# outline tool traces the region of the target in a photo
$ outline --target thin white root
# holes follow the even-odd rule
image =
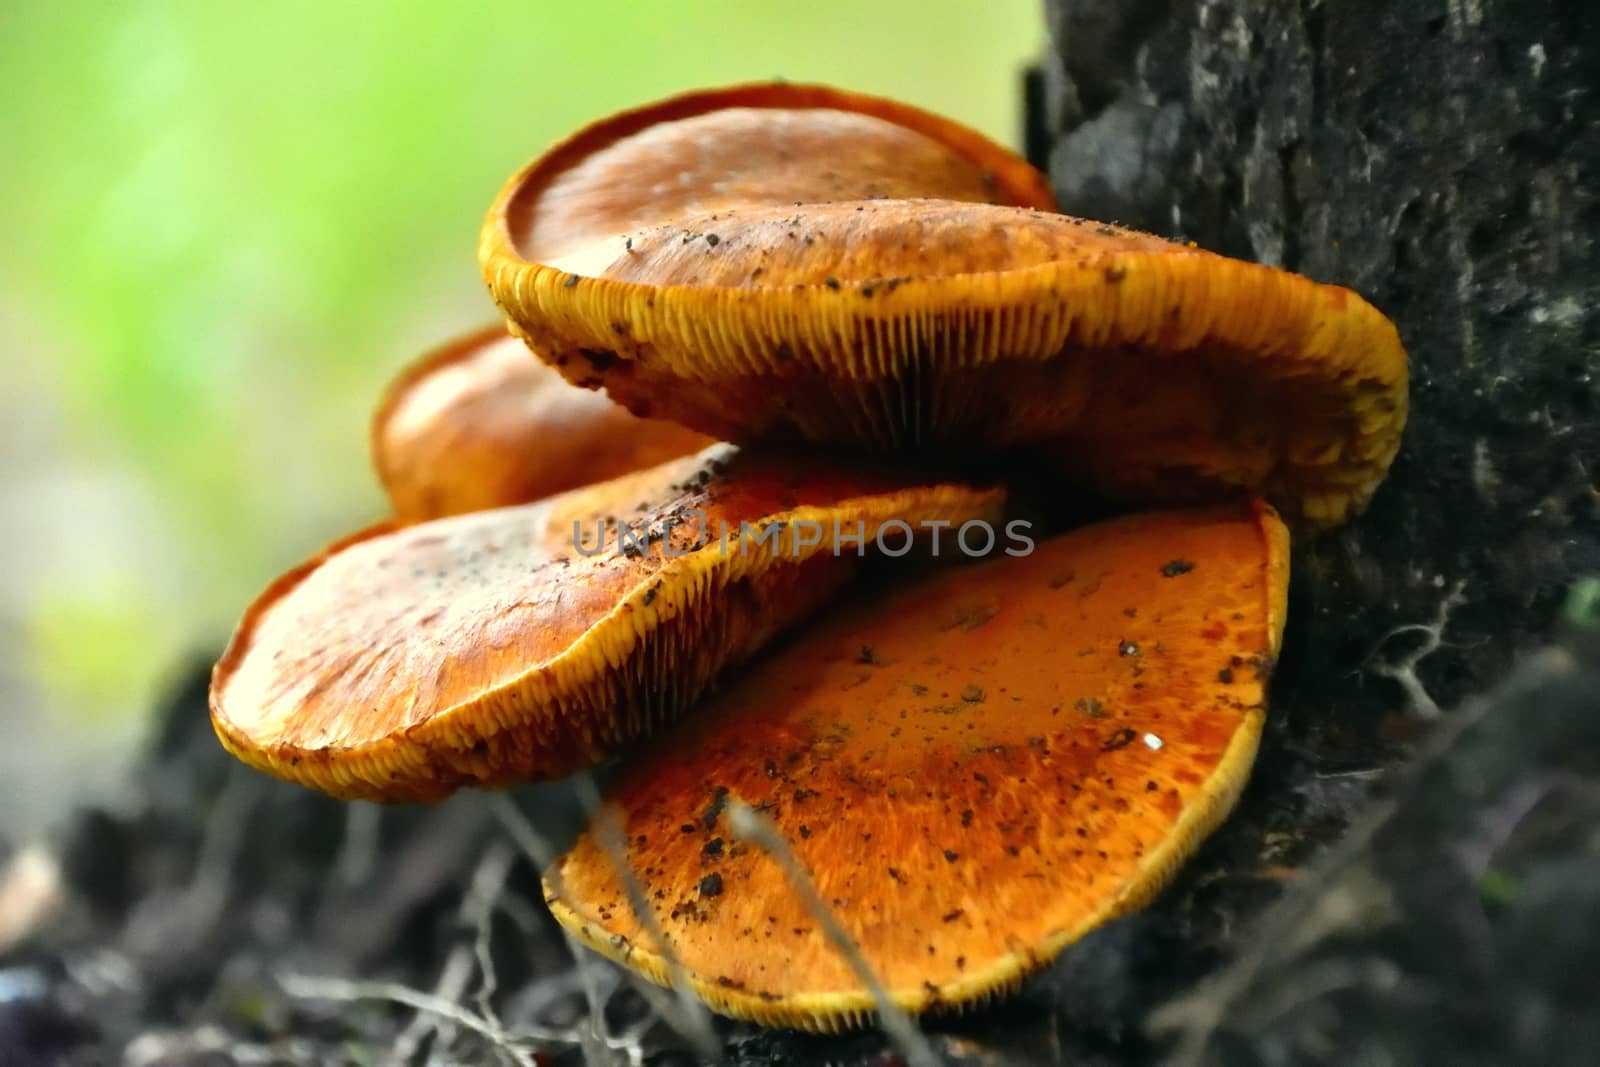
[[[208,816],[191,881],[183,888],[151,896],[139,904],[128,923],[124,944],[135,959],[174,955],[188,952],[219,923],[233,889],[238,858],[246,845],[249,822],[266,794],[264,779],[237,765],[232,769]]]
[[[730,797],[726,812],[729,826],[733,835],[760,848],[782,867],[791,886],[873,998],[881,1027],[910,1067],[939,1067],[941,1060],[913,1018],[893,1001],[850,935],[838,922],[816,889],[814,882],[771,820],[741,801]]]
[[[299,999],[347,1003],[366,1001],[384,1001],[433,1015],[458,1027],[478,1034],[520,1067],[535,1067],[536,1061],[531,1051],[498,1026],[454,1002],[396,983],[346,980],[284,973],[279,976],[279,984],[289,996]]]
[[[345,833],[335,863],[334,878],[339,887],[354,888],[364,884],[372,875],[376,867],[378,853],[382,811],[380,806],[372,802],[354,801],[347,806],[345,817]]]
[[[591,780],[586,777],[578,781],[578,796],[590,815],[590,828],[622,882],[634,913],[653,941],[667,966],[674,999],[662,998],[656,988],[648,983],[637,983],[637,987],[661,1017],[701,1055],[712,1060],[721,1060],[722,1044],[715,1031],[706,1008],[691,990],[681,963],[666,937],[628,857],[627,842],[620,814],[613,805],[603,803]]]
[[[1379,640],[1375,654],[1392,639],[1398,636],[1421,633],[1425,637],[1415,648],[1398,660],[1382,663],[1374,668],[1376,673],[1398,683],[1406,694],[1411,712],[1419,718],[1430,720],[1440,718],[1441,710],[1416,673],[1416,666],[1442,646],[1444,631],[1454,610],[1464,602],[1464,581],[1458,581],[1440,605],[1432,624],[1409,624],[1392,629]]]
[[[603,1051],[609,1044],[604,1013],[604,1002],[599,994],[592,962],[586,949],[563,927],[562,933],[579,974],[590,1014],[590,1028],[581,1045],[586,1067],[606,1067],[608,1058]],[[560,892],[560,871],[554,864],[555,852],[505,793],[493,793],[490,800],[495,815],[520,849],[534,865],[536,871],[546,872]]]
[[[445,1046],[455,1039],[456,1028],[452,1022],[434,1013],[419,1011],[397,1036],[383,1062],[390,1067],[404,1067],[412,1063],[425,1040],[431,1035],[438,1034],[437,1046]],[[447,957],[431,993],[425,994],[438,1002],[458,1004],[472,973],[472,960],[464,947],[457,946]]]
[[[496,842],[488,848],[474,872],[460,909],[461,920],[476,931],[473,946],[457,945],[448,955],[432,994],[439,999],[459,1004],[466,992],[476,964],[481,983],[475,1002],[480,1016],[493,1026],[501,1027],[501,1022],[491,1004],[496,985],[496,978],[488,948],[489,917],[502,894],[515,854],[508,845]],[[396,1039],[387,1062],[402,1067],[412,1061],[428,1036],[438,1034],[435,1050],[448,1046],[455,1038],[455,1027],[431,1014],[420,1012]]]
[[[480,1014],[497,1025],[502,1024],[491,1003],[498,988],[498,978],[491,953],[492,918],[503,893],[515,854],[509,846],[496,842],[489,848],[475,873],[462,908],[462,915],[474,931],[473,952],[480,978],[479,987],[473,998]]]

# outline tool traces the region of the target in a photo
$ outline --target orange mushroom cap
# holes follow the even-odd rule
[[[1006,991],[1099,923],[1144,904],[1229,810],[1248,776],[1262,726],[1266,675],[1279,646],[1287,587],[1287,534],[1270,508],[1256,506],[1143,514],[1092,526],[1040,544],[1034,554],[955,569],[829,620],[753,667],[616,780],[610,794],[625,833],[628,859],[692,988],[717,1011],[763,1023],[829,1031],[864,1022],[875,1003],[769,855],[732,837],[722,812],[732,798],[757,808],[775,824],[892,1000],[910,1012],[960,1006]],[[557,920],[595,949],[662,983],[668,974],[661,948],[638,919],[608,856],[591,831],[546,875],[546,894]]]
[[[1188,498],[1241,488],[1263,493],[1291,517],[1315,526],[1338,522],[1367,501],[1396,453],[1407,410],[1407,358],[1392,322],[1348,289],[1111,226],[1029,209],[938,200],[881,200],[799,206],[752,206],[675,219],[587,249],[583,273],[544,261],[497,212],[485,226],[479,256],[493,295],[521,336],[571,380],[597,383],[628,408],[735,441],[797,439],[880,448],[1031,448],[1106,492],[1139,500]]]
[[[639,419],[600,392],[572,387],[554,369],[532,357],[520,341],[497,326],[460,337],[415,361],[391,384],[374,417],[370,437],[374,464],[399,522],[411,523],[465,512],[519,504],[658,464],[708,447],[713,439],[669,422]]]
[[[594,241],[622,241],[624,233],[681,216],[739,206],[886,197],[928,196],[1054,208],[1053,194],[1046,177],[1016,154],[959,123],[895,101],[811,84],[765,83],[687,93],[624,112],[588,126],[530,163],[508,184],[492,216],[506,227],[510,242],[542,261],[577,270]]]
[[[210,711],[224,747],[251,766],[338,796],[387,800],[433,800],[464,784],[494,785],[567,774],[673,717],[702,692],[713,676],[822,603],[850,576],[859,550],[840,541],[861,532],[869,545],[884,523],[987,518],[999,510],[1003,492],[890,470],[838,467],[781,455],[753,456],[721,444],[698,454],[528,505],[462,515],[397,529],[384,525],[340,542],[272,584],[248,610],[213,675]]]

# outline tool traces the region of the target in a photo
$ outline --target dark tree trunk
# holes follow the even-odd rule
[[[1512,652],[1546,631],[1572,575],[1600,569],[1594,466],[1600,451],[1600,6],[1584,0],[1057,0],[1047,6],[1057,54],[1047,68],[1046,111],[1058,135],[1048,160],[1064,210],[1146,228],[1355,288],[1394,318],[1413,358],[1413,412],[1403,451],[1367,517],[1309,549],[1296,577],[1315,600],[1317,653],[1304,664],[1312,703],[1398,706],[1403,694],[1387,685],[1370,694],[1362,659],[1389,626],[1430,621],[1458,586],[1462,602],[1448,620],[1447,645],[1418,668],[1431,696],[1445,706],[1498,677]]]
[[[1600,860],[1590,827],[1600,776],[1596,737],[1574,717],[1600,700],[1594,678],[1563,697],[1549,676],[1529,682],[1544,700],[1507,693],[1440,728],[1422,768],[1400,772],[1432,715],[1498,683],[1518,656],[1550,640],[1572,582],[1600,569],[1596,471],[1600,446],[1600,7],[1591,0],[1047,0],[1052,42],[1033,124],[1055,133],[1047,159],[1064,211],[1137,226],[1356,288],[1395,319],[1413,360],[1412,415],[1401,456],[1366,516],[1297,551],[1289,648],[1274,684],[1273,731],[1239,815],[1148,920],[1177,931],[1178,958],[1203,969],[1209,956],[1238,961],[1216,984],[1163,1017],[1188,1039],[1184,1050],[1249,1061],[1338,1062],[1381,1048],[1391,1062],[1554,1062],[1588,1057],[1595,1035],[1572,1005],[1600,1000]],[[1205,888],[1204,878],[1240,879],[1245,861],[1297,865],[1342,831],[1350,800],[1337,784],[1384,780],[1398,805],[1378,833],[1347,845],[1343,859],[1318,866],[1261,924],[1257,897]],[[1571,926],[1519,917],[1518,893],[1539,885]],[[1072,985],[1074,968],[1104,977],[1107,957],[1090,944],[1063,959],[1055,978]],[[1333,931],[1313,928],[1318,905],[1356,907],[1357,917]],[[1134,982],[1129,997],[1155,995],[1167,977]],[[1140,975],[1113,952],[1110,972],[1121,982]],[[1511,899],[1489,901],[1485,878]]]

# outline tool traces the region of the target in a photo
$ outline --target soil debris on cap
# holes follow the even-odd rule
[[[746,207],[719,222],[720,255],[707,258],[677,240],[684,218],[634,231],[631,252],[592,246],[586,268],[594,283],[564,292],[561,271],[511,239],[504,222],[492,214],[480,246],[480,262],[492,293],[509,320],[550,360],[612,340],[611,322],[623,313],[634,345],[619,345],[617,364],[597,377],[613,397],[720,438],[748,443],[798,440],[861,450],[1024,449],[1072,481],[1138,503],[1221,500],[1245,490],[1264,495],[1293,520],[1311,527],[1335,525],[1366,504],[1394,458],[1408,411],[1408,360],[1392,322],[1351,290],[1116,227],[1089,228],[1066,215],[934,198]],[[786,238],[798,225],[817,239],[806,244]],[[891,291],[877,284],[886,276],[906,279]]]
[[[708,781],[718,800],[763,807],[895,1004],[912,1011],[950,1010],[1000,995],[1101,922],[1143,905],[1229,811],[1249,773],[1264,719],[1265,681],[1252,675],[1223,686],[1215,677],[1219,653],[1271,660],[1281,635],[1287,591],[1287,533],[1271,508],[1257,504],[1133,515],[1041,542],[1032,556],[996,559],[944,572],[836,614],[744,671],[616,779],[608,795],[632,836],[649,840],[629,856],[648,893],[666,901],[694,897],[706,876],[704,848],[727,833],[723,816],[704,822]],[[717,908],[690,921],[658,915],[693,989],[719,1012],[767,1024],[831,1032],[866,1022],[875,1002],[770,855],[754,849],[717,858]],[[590,946],[658,982],[667,982],[665,958],[625,903],[625,889],[603,848],[586,833],[545,881],[555,917]],[[988,595],[1000,605],[990,624],[974,632],[940,625],[945,604]],[[1101,576],[1097,589],[1064,612],[1052,580],[1068,566]],[[1021,701],[948,702],[974,673]],[[1188,583],[1168,582],[1159,570],[1178,543],[1197,565]],[[1104,717],[1056,714],[1087,690]],[[1165,649],[1160,657],[1128,657],[1118,652],[1117,640]],[[860,649],[871,645],[880,664],[861,678]],[[805,782],[806,804],[788,802],[792,782]],[[904,683],[912,670],[928,684],[919,695]],[[1059,654],[1080,646],[1096,649],[1088,658]]]
[[[274,582],[249,609],[213,674],[212,719],[225,748],[252,766],[340,797],[388,800],[434,800],[465,784],[494,785],[561,776],[589,765],[676,717],[718,673],[833,597],[856,569],[857,555],[832,551],[837,530],[864,525],[869,544],[884,523],[993,519],[1004,492],[883,465],[835,465],[782,454],[752,455],[718,444],[701,453],[521,507],[470,513],[399,528],[388,523],[348,538]]]

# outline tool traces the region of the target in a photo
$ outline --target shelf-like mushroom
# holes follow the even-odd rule
[[[511,181],[490,216],[505,228],[507,241],[544,264],[586,273],[585,264],[626,251],[628,233],[680,217],[712,214],[728,208],[875,198],[929,197],[1054,208],[1048,179],[1019,156],[965,126],[899,102],[822,86],[767,82],[689,93],[626,111],[586,127],[540,156]],[[701,247],[715,247],[716,234],[701,233]]]
[[[1239,487],[1264,494],[1295,520],[1330,525],[1363,506],[1394,457],[1407,412],[1407,358],[1390,320],[1349,290],[1116,227],[1022,207],[922,199],[747,206],[672,218],[602,246],[588,245],[582,263],[544,256],[506,208],[517,202],[514,185],[486,223],[479,254],[485,277],[515,330],[572,381],[599,386],[636,413],[671,419],[720,438],[749,442],[797,439],[874,449],[1030,448],[1068,476],[1133,500],[1192,499]]]
[[[1136,503],[1201,502],[1190,510],[1130,515],[1023,546],[975,526],[991,559],[857,598],[726,687],[620,775],[610,793],[624,833],[586,834],[546,877],[551,911],[585,943],[661,982],[676,968],[717,1011],[768,1023],[831,1031],[864,1021],[886,996],[916,1013],[971,1004],[1007,990],[1092,928],[1147,901],[1235,802],[1253,761],[1286,609],[1288,520],[1313,528],[1342,521],[1366,503],[1394,457],[1407,414],[1407,358],[1392,323],[1352,291],[1055,211],[1044,176],[982,135],[912,107],[826,88],[778,84],[688,94],[595,123],[534,161],[503,189],[480,234],[480,266],[514,340],[487,330],[429,356],[396,382],[374,422],[372,447],[397,519],[338,543],[271,585],[248,610],[212,677],[211,714],[224,747],[253,767],[342,797],[432,801],[463,785],[497,786],[566,774],[602,759],[689,711],[717,677],[835,596],[853,573],[860,547],[935,525],[970,555],[967,522],[998,518],[1005,492],[953,476],[968,452]],[[788,846],[737,836],[726,814],[735,800],[763,813]],[[654,919],[633,912],[637,890],[617,860],[638,876]],[[621,474],[705,442],[736,441]]]
[[[497,326],[463,336],[438,348],[408,366],[388,389],[370,427],[372,458],[397,520],[406,523],[528,502],[697,452],[714,443],[710,438],[670,422],[637,418],[601,392],[575,388],[545,363],[531,357],[524,344]]]
[[[828,465],[782,454],[748,455],[722,444],[695,455],[521,507],[471,513],[405,527],[381,526],[341,542],[279,579],[248,610],[212,677],[211,713],[223,745],[247,764],[337,796],[390,800],[435,799],[464,784],[496,785],[568,774],[674,717],[698,696],[721,668],[744,657],[835,594],[884,524],[954,523],[995,517],[1003,492],[891,469]]]
[[[912,1012],[968,1005],[1006,991],[1099,923],[1145,903],[1228,812],[1247,778],[1263,723],[1266,678],[1278,649],[1287,592],[1287,534],[1270,507],[1244,506],[1142,514],[1099,524],[1041,543],[1033,554],[957,568],[831,618],[750,669],[614,781],[612,791],[629,862],[694,991],[720,1012],[769,1024],[834,1031],[870,1017],[875,1001],[774,858],[731,834],[724,810],[734,799],[766,813],[814,880],[817,891],[895,1003]],[[558,864],[545,889],[555,917],[585,943],[660,982],[668,981],[668,960],[635,912],[603,843],[589,833]]]

